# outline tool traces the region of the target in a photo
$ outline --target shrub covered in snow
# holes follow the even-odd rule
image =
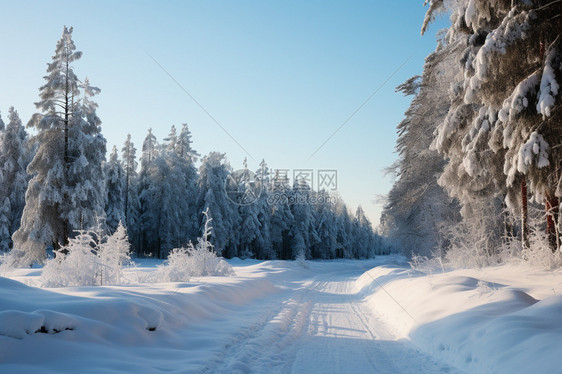
[[[41,277],[42,282],[45,287],[97,286],[96,285],[118,284],[122,283],[122,265],[130,261],[129,252],[129,244],[125,228],[120,224],[114,234],[101,241],[97,240],[98,236],[88,231],[79,231],[77,236],[69,240],[69,244],[56,252],[56,257],[46,261]]]
[[[165,264],[158,268],[157,280],[163,282],[188,282],[192,276],[229,276],[234,275],[233,269],[222,257],[218,257],[214,251],[209,239],[212,229],[210,223],[212,220],[208,215],[208,209],[203,213],[205,216],[205,223],[203,236],[199,238],[196,246],[190,242],[186,248],[176,248],[171,251]]]

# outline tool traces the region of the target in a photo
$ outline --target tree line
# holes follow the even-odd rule
[[[271,171],[263,160],[255,174],[261,186],[259,195],[250,204],[238,204],[229,197],[224,187],[233,170],[223,153],[213,152],[202,158],[192,147],[191,133],[186,123],[179,130],[172,126],[168,137],[159,142],[150,129],[143,142],[139,166],[137,151],[129,134],[120,151],[114,146],[106,161],[106,141],[101,132],[101,122],[94,97],[101,90],[91,85],[86,77],[82,82],[74,72],[74,62],[82,57],[72,39],[73,29],[65,27],[45,76],[45,84],[40,87],[40,99],[35,105],[41,112],[33,115],[26,127],[34,129],[33,137],[27,133],[15,109],[10,108],[7,125],[0,119],[0,251],[9,251],[13,263],[27,265],[45,260],[47,248],[57,249],[65,246],[78,231],[103,229],[110,235],[123,223],[134,252],[139,256],[165,257],[172,249],[186,246],[200,236],[204,225],[202,212],[207,211],[214,224],[209,240],[218,253],[228,258],[238,256],[262,259],[325,258],[367,258],[384,251],[381,238],[376,234],[360,206],[353,215],[339,198],[325,191],[312,191],[308,184],[300,182],[290,186],[287,177]],[[243,171],[250,172],[245,163]]]
[[[562,76],[562,4],[558,1],[494,1],[472,0],[453,2],[429,0],[429,7],[422,29],[422,35],[432,20],[440,13],[450,14],[451,26],[439,32],[437,48],[426,59],[422,75],[411,78],[396,89],[414,98],[398,128],[397,150],[400,158],[390,170],[396,174],[395,184],[389,194],[382,221],[385,231],[399,247],[423,254],[437,253],[444,254],[455,248],[474,258],[493,259],[502,249],[509,248],[519,253],[535,246],[547,251],[560,252],[559,206],[562,193],[562,118],[559,87]]]

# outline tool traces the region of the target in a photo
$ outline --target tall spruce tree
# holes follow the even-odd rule
[[[105,171],[106,179],[105,183],[106,197],[105,211],[106,215],[106,222],[107,230],[111,233],[115,232],[120,222],[125,222],[125,181],[123,168],[119,159],[118,158],[117,149],[114,145],[108,163],[105,164]]]
[[[26,170],[29,157],[26,153],[28,149],[27,142],[27,134],[16,110],[11,106],[8,117],[9,121],[3,132],[0,129],[0,202],[2,202],[2,211],[0,221],[5,227],[0,228],[0,250],[6,250],[12,247],[11,235],[19,228],[21,218],[25,204],[25,193],[29,179]]]
[[[85,97],[80,99],[80,89],[81,83],[74,72],[73,63],[81,57],[82,53],[76,50],[72,37],[72,28],[64,27],[62,36],[58,42],[52,60],[48,65],[45,85],[40,88],[40,100],[35,106],[43,112],[34,114],[28,125],[37,131],[33,139],[38,149],[27,170],[32,176],[26,194],[26,204],[23,212],[20,229],[13,235],[15,254],[26,265],[45,258],[45,248],[51,245],[56,247],[66,244],[70,233],[92,223],[97,215],[103,214],[103,179],[100,166],[105,153],[105,140],[100,132],[100,121],[95,112],[96,106],[89,98],[99,90],[84,84]],[[88,170],[86,175],[81,174],[88,164]]]
[[[138,194],[138,177],[137,170],[138,164],[136,160],[136,149],[131,139],[131,135],[128,134],[122,149],[122,160],[124,175],[124,209],[125,219],[123,222],[127,230],[129,240],[137,251],[137,256],[140,255],[139,231],[139,222],[140,202]]]

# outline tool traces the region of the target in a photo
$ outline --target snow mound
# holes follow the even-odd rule
[[[356,286],[373,313],[391,326],[396,337],[409,338],[421,349],[448,362],[455,367],[471,372],[511,373],[516,372],[557,372],[562,365],[562,349],[558,343],[562,332],[562,296],[556,296],[556,288],[562,288],[562,275],[545,277],[542,273],[527,277],[522,276],[521,269],[508,265],[485,270],[458,270],[434,274],[424,274],[408,268],[378,267],[367,272],[357,279]],[[550,294],[544,290],[551,287]]]
[[[0,335],[18,339],[23,339],[28,335],[36,333],[58,333],[67,330],[74,330],[77,321],[71,317],[64,314],[46,310],[42,310],[30,313],[14,310],[0,311]]]

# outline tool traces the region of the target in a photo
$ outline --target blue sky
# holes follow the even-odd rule
[[[63,25],[74,26],[74,41],[84,57],[75,63],[75,72],[103,90],[97,100],[109,151],[114,144],[120,148],[129,132],[139,150],[149,127],[161,142],[173,124],[188,123],[193,134],[194,148],[204,155],[212,151],[226,152],[233,169],[241,168],[243,159],[247,156],[249,167],[256,169],[263,157],[272,169],[336,169],[338,174],[338,191],[353,211],[360,203],[376,226],[382,207],[375,203],[376,196],[386,194],[393,183],[382,170],[395,161],[396,126],[401,120],[410,100],[393,89],[408,78],[421,72],[425,56],[435,48],[435,33],[447,23],[439,19],[422,38],[420,30],[425,12],[422,1],[202,1],[0,1],[2,52],[0,79],[0,110],[5,120],[9,106],[14,105],[25,124],[35,111],[34,104]],[[209,112],[230,135],[226,134],[162,69],[159,64]],[[323,146],[319,148],[365,100],[387,80],[380,90]],[[230,137],[243,146],[248,155]]]

